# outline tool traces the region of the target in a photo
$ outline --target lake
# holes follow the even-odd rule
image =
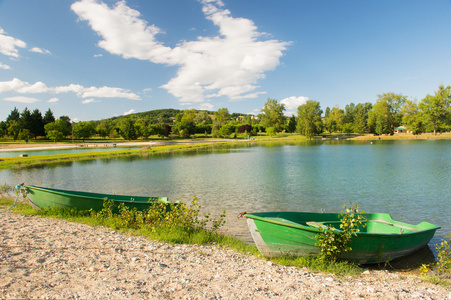
[[[268,143],[261,147],[251,143],[243,147],[217,150],[212,152],[200,151],[182,154],[169,154],[145,157],[102,159],[86,162],[71,162],[42,167],[0,171],[0,182],[14,185],[21,183],[66,189],[108,193],[162,196],[167,196],[172,200],[190,201],[196,195],[202,207],[213,213],[218,213],[224,209],[228,216],[227,232],[238,236],[247,241],[251,240],[245,220],[235,218],[240,212],[285,211],[339,212],[344,204],[354,202],[367,212],[389,212],[395,220],[416,224],[425,220],[442,227],[430,244],[434,244],[451,232],[450,200],[451,190],[451,140],[398,140],[394,141],[318,141],[290,144]]]

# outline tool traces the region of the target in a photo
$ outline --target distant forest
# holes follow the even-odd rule
[[[71,137],[83,140],[94,137],[115,139],[120,138],[128,140],[159,138],[189,138],[194,136],[215,137],[247,137],[261,133],[268,135],[275,135],[281,132],[302,134],[309,138],[325,133],[355,133],[360,134],[371,133],[376,135],[393,134],[396,130],[415,134],[450,131],[451,127],[451,87],[441,85],[433,95],[428,95],[420,101],[410,100],[402,94],[388,93],[377,95],[376,103],[349,103],[343,110],[337,106],[322,110],[319,101],[309,100],[297,108],[297,115],[285,116],[285,105],[269,98],[257,116],[238,113],[229,113],[228,108],[221,108],[216,111],[194,110],[161,109],[110,118],[102,120],[72,123],[68,116],[55,117],[50,109],[43,114],[37,109],[30,111],[27,107],[20,113],[16,107],[11,111],[6,120],[0,122],[0,138],[9,137],[15,140],[46,139],[56,141]]]

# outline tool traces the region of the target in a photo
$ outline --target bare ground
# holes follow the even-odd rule
[[[395,274],[384,271],[365,271],[362,275],[351,277],[314,273],[305,268],[285,267],[257,258],[214,246],[182,245],[170,245],[120,233],[101,227],[95,227],[63,221],[0,212],[0,299],[276,299],[451,299],[451,290],[420,280],[417,276]]]

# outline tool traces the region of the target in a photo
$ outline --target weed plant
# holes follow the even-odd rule
[[[426,280],[430,281],[436,284],[440,284],[446,286],[451,285],[451,234],[448,235],[448,240],[442,239],[440,244],[436,244],[435,247],[437,251],[437,261],[432,264],[424,264],[420,267],[420,271]]]
[[[366,219],[362,214],[366,212],[359,210],[359,206],[354,203],[351,203],[350,207],[343,206],[343,210],[340,214],[340,230],[338,230],[334,227],[330,225],[319,228],[320,232],[316,237],[317,241],[316,246],[320,248],[319,259],[331,262],[336,262],[340,255],[344,252],[353,250],[348,245],[351,240],[360,230],[359,228],[367,226]]]

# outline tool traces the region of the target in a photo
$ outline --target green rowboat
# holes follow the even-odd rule
[[[131,209],[135,208],[140,211],[147,209],[157,202],[165,203],[169,205],[170,203],[167,197],[156,197],[134,196],[120,195],[93,193],[87,192],[65,190],[27,185],[20,185],[16,187],[20,190],[24,189],[28,195],[28,199],[30,203],[35,209],[55,207],[68,208],[76,208],[79,210],[90,210],[99,211],[103,209],[104,200],[114,200],[114,204],[115,210],[122,203]]]
[[[315,256],[319,253],[319,247],[315,246],[316,240],[315,236],[319,233],[319,227],[330,225],[339,233],[340,218],[338,213],[281,212],[263,212],[244,215],[247,219],[251,234],[258,249],[265,257],[272,257],[289,255],[302,256],[310,255]],[[349,245],[353,250],[341,254],[340,259],[353,260],[361,264],[385,262],[408,255],[424,247],[431,239],[439,227],[430,223],[425,222],[415,225],[394,221],[389,214],[379,213],[362,214],[367,218],[367,224],[351,241]]]

